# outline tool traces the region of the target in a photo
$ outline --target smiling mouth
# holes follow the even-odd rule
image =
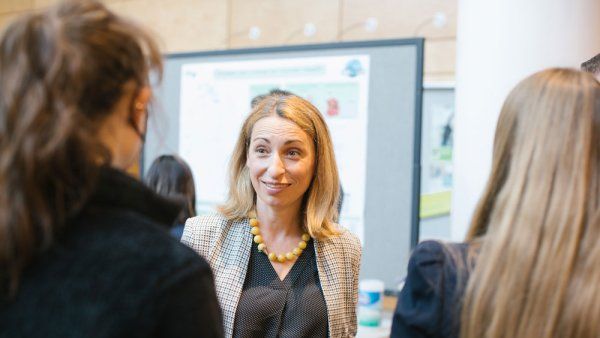
[[[262,182],[268,189],[273,190],[281,190],[289,186],[291,184],[285,183],[274,183],[266,182],[262,181]]]

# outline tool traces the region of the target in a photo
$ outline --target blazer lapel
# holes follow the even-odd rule
[[[252,237],[249,231],[250,228],[247,219],[240,222],[232,222],[226,230],[224,235],[219,238],[210,256],[210,260],[213,266],[213,270],[215,274],[215,284],[220,286],[217,290],[217,295],[221,303],[223,314],[225,337],[231,337],[233,333],[234,320],[238,302],[240,298],[247,271],[252,243]]]
[[[326,241],[330,241],[331,239],[320,241],[315,240],[315,250],[317,266],[320,281],[327,308],[328,318],[329,337],[341,337],[339,327],[344,324],[339,322],[343,316],[344,307],[343,304],[344,298],[339,295],[344,295],[343,286],[343,277],[340,270],[341,268],[338,263],[338,258],[332,249],[334,245],[327,245]]]

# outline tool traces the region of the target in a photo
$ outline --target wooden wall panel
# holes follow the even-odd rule
[[[116,12],[140,22],[153,31],[162,41],[162,45],[165,51],[170,53],[191,51],[225,49],[227,45],[227,12],[228,7],[227,1],[219,0],[172,0],[168,1],[160,0],[128,0],[109,2],[108,6]]]
[[[15,12],[17,13],[0,14],[0,34],[2,34],[7,27],[10,22],[11,22],[20,15],[21,15],[25,12]]]
[[[456,0],[343,0],[341,28],[341,39],[346,40],[353,40],[418,37],[456,37]],[[372,31],[366,29],[366,23],[369,18],[374,18],[377,22],[376,29]],[[438,24],[444,22],[443,18],[437,14],[445,14],[445,24],[436,28],[436,15]]]
[[[34,10],[35,9],[39,9],[48,7],[56,4],[61,2],[63,0],[32,0]],[[106,4],[121,2],[132,1],[130,0],[99,0],[102,2]]]
[[[425,41],[424,66],[424,74],[425,82],[435,83],[444,82],[453,82],[455,78],[456,48],[456,43],[455,39],[431,39]]]
[[[13,12],[26,11],[32,8],[33,4],[33,0],[0,0],[0,14],[4,14]]]
[[[341,41],[368,40],[399,38],[424,37],[426,39],[425,48],[424,74],[425,82],[445,82],[454,80],[455,58],[456,20],[457,0],[344,0],[343,4],[340,34]]]
[[[151,29],[162,42],[163,50],[168,53],[207,50],[220,50],[230,48],[242,48],[342,41],[371,40],[395,38],[425,37],[425,82],[450,81],[454,79],[456,20],[457,0],[242,0],[102,0],[117,13],[133,18]],[[61,0],[0,0],[0,30],[13,18],[30,10],[42,8],[55,4]],[[304,30],[307,23],[314,24],[314,35],[305,37]],[[259,27],[260,35],[255,40],[249,37],[250,27]],[[366,29],[369,20],[373,29]]]
[[[34,0],[32,1],[33,5],[32,8],[35,9],[41,9],[46,8],[50,6],[54,5],[60,2],[62,0]]]
[[[231,0],[231,23],[230,48],[252,47],[282,45],[314,43],[333,42],[337,40],[341,0]],[[249,34],[251,27],[258,27],[262,34],[256,39],[250,39]],[[315,30],[313,36],[305,36],[304,32],[306,23],[314,25]]]

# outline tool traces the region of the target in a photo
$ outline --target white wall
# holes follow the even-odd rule
[[[502,103],[508,93],[519,80],[536,71],[555,66],[579,68],[580,63],[600,52],[600,0],[459,0],[458,7],[456,85],[456,106],[454,152],[454,185],[451,222],[451,235],[454,240],[462,240],[467,230],[471,215],[489,174],[495,125]]]

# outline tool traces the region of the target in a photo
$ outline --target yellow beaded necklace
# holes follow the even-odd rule
[[[302,233],[302,240],[298,244],[298,246],[291,251],[285,254],[277,254],[273,252],[269,253],[266,246],[260,233],[259,225],[259,221],[255,218],[250,218],[249,222],[251,227],[250,233],[255,236],[253,238],[254,242],[258,244],[258,251],[265,253],[268,257],[270,261],[283,263],[287,260],[288,261],[292,261],[298,258],[307,245],[307,241],[311,238],[308,233]]]

